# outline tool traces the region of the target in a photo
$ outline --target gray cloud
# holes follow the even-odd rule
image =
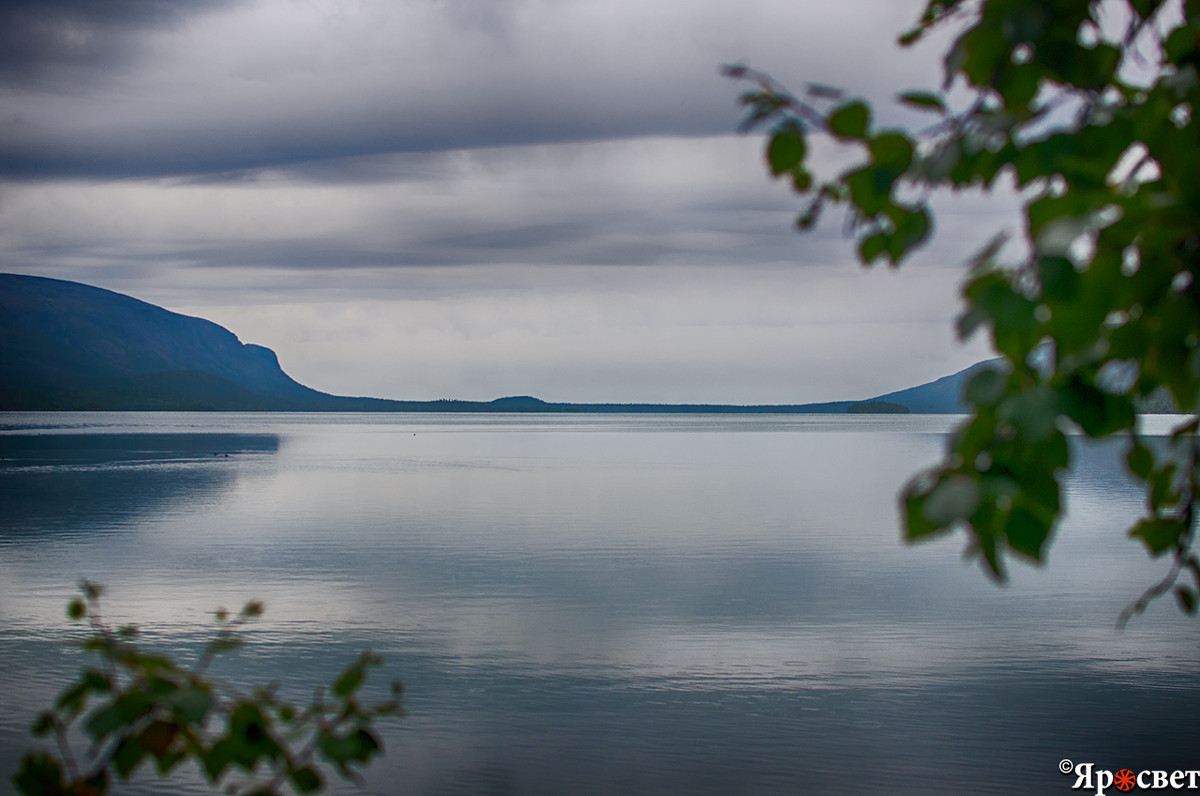
[[[9,0],[0,6],[0,86],[11,87],[29,86],[66,88],[69,82],[99,71],[114,69],[135,59],[139,37],[156,30],[170,29],[182,25],[190,16],[226,5],[233,0]]]
[[[937,82],[936,53],[897,53],[891,41],[916,12],[920,0],[850,0],[835,4],[750,0],[736,6],[714,0],[438,0],[340,2],[273,0],[92,4],[81,2],[6,6],[11,31],[28,31],[28,42],[0,57],[0,190],[0,268],[99,285],[224,324],[246,340],[272,346],[291,375],[322,390],[403,398],[487,398],[530,392],[548,399],[778,403],[874,395],[946,374],[983,356],[981,346],[958,347],[952,335],[958,264],[996,228],[1012,224],[1011,196],[997,203],[977,196],[938,197],[938,238],[901,274],[856,269],[837,214],[803,237],[791,228],[801,201],[764,175],[760,138],[735,136],[738,87],[717,75],[718,64],[744,58],[797,87],[810,80],[850,86],[877,100],[910,86]],[[812,149],[826,169],[846,161],[817,137]]]
[[[716,74],[720,63],[746,58],[797,82],[819,76],[881,96],[931,76],[929,59],[896,60],[881,71],[877,56],[918,5],[887,0],[854,0],[832,6],[756,0],[735,9],[724,3],[518,0],[497,3],[437,2],[335,4],[250,0],[238,3],[198,2],[180,7],[146,1],[108,4],[54,3],[16,6],[12,31],[43,31],[8,55],[5,113],[0,118],[0,173],[11,178],[198,175],[379,154],[658,135],[712,135],[734,129],[736,87]],[[58,65],[86,75],[86,91],[74,83],[46,91],[42,77]]]
[[[305,271],[498,264],[551,265],[727,265],[839,261],[846,253],[838,224],[802,239],[789,230],[798,200],[762,176],[759,140],[729,136],[708,139],[641,139],[636,141],[478,150],[426,156],[413,168],[414,155],[371,159],[380,174],[399,174],[399,178],[347,183],[307,178],[307,171],[260,172],[237,181],[159,180],[85,184],[71,182],[10,187],[0,202],[0,241],[11,258],[48,266],[84,257],[132,262],[166,261],[195,268],[238,267]]]

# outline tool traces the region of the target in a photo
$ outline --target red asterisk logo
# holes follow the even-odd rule
[[[1114,779],[1114,786],[1121,791],[1128,791],[1134,788],[1136,781],[1134,773],[1128,769],[1122,769],[1115,774]]]

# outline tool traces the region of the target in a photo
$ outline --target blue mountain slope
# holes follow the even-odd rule
[[[980,362],[954,374],[914,387],[885,394],[871,400],[898,404],[908,407],[912,413],[935,413],[954,414],[968,412],[968,407],[963,398],[963,393],[966,382],[977,372],[985,367],[1000,368],[1002,360],[995,359]]]
[[[269,348],[241,343],[235,335],[213,322],[181,315],[121,294],[73,282],[0,273],[0,408],[203,408],[318,407],[330,397],[296,383],[280,369],[276,355]]]
[[[282,371],[272,350],[240,341],[233,333],[207,320],[181,315],[118,293],[73,282],[30,276],[0,274],[0,410],[44,409],[185,410],[528,412],[704,413],[749,414],[845,413],[852,402],[767,406],[551,403],[529,396],[515,396],[486,402],[448,400],[412,401],[343,397],[322,393],[299,384]],[[965,380],[986,363],[982,363],[931,383],[880,396],[870,401],[899,404],[914,412],[958,413],[965,410],[961,397]]]

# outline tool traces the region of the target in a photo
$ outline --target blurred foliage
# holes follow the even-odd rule
[[[373,726],[377,719],[400,714],[401,684],[393,682],[390,700],[377,704],[362,705],[359,692],[368,672],[382,660],[365,651],[334,679],[328,690],[317,688],[309,705],[300,708],[278,697],[276,684],[245,691],[205,674],[215,658],[242,646],[241,628],[262,614],[263,604],[250,601],[236,616],[218,609],[215,634],[192,667],[182,666],[170,658],[143,650],[135,643],[139,632],[135,626],[111,627],[100,616],[101,587],[85,581],[81,585],[82,597],[70,601],[66,612],[71,620],[87,622],[89,632],[82,643],[83,650],[99,655],[99,666],[83,669],[76,680],[59,694],[52,708],[39,715],[32,730],[35,736],[52,738],[56,752],[42,750],[25,753],[13,782],[18,792],[27,796],[99,796],[108,793],[115,779],[128,779],[141,768],[151,766],[162,779],[190,760],[211,784],[229,794],[305,794],[323,791],[328,766],[347,779],[358,780],[356,768],[368,765],[382,748]]]
[[[958,321],[959,336],[987,333],[1004,365],[975,374],[966,390],[971,415],[955,432],[941,464],[913,479],[902,495],[906,537],[916,541],[964,528],[969,550],[994,578],[1005,578],[1007,553],[1041,562],[1062,513],[1062,480],[1072,457],[1066,434],[1123,438],[1128,471],[1145,485],[1146,513],[1128,532],[1153,555],[1170,557],[1170,571],[1122,614],[1121,623],[1172,589],[1185,613],[1196,614],[1200,567],[1193,551],[1199,478],[1196,411],[1200,394],[1200,137],[1193,117],[1200,95],[1200,11],[1195,0],[930,0],[916,25],[898,39],[906,47],[944,26],[956,34],[944,58],[944,82],[939,88],[903,93],[891,117],[929,117],[927,126],[880,127],[872,104],[816,84],[797,97],[765,75],[742,65],[726,66],[727,75],[752,84],[740,99],[747,109],[744,129],[767,126],[766,168],[809,200],[797,226],[809,230],[828,206],[843,205],[861,263],[899,265],[933,234],[935,219],[929,201],[936,192],[1014,188],[1019,193],[1025,226],[1012,241],[1000,234],[975,256],[961,290],[966,308]],[[1186,416],[1163,445],[1151,445],[1138,433],[1137,412],[1167,396]],[[817,135],[852,153],[855,166],[824,177],[809,145]]]

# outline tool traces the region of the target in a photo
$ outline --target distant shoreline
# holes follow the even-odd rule
[[[386,399],[351,398],[355,405],[324,408],[314,407],[211,407],[192,405],[115,407],[109,406],[2,409],[0,413],[33,412],[146,412],[336,414],[382,413],[387,414],[558,414],[715,415],[790,415],[909,414],[913,411],[899,404],[881,407],[875,402],[834,402],[792,405],[676,404],[637,403],[591,403],[547,402],[531,398],[504,398],[486,402],[453,400],[423,401],[394,401]],[[920,414],[941,414],[917,411]]]
[[[135,298],[77,282],[15,274],[0,274],[0,314],[6,334],[0,335],[0,411],[379,412],[423,413],[752,415],[940,413],[964,408],[961,397],[964,380],[985,362],[928,383],[866,399],[797,404],[594,403],[548,402],[525,394],[488,401],[444,400],[418,401],[332,395],[302,385],[282,370],[274,350],[241,342],[233,332],[207,320],[181,315]]]

